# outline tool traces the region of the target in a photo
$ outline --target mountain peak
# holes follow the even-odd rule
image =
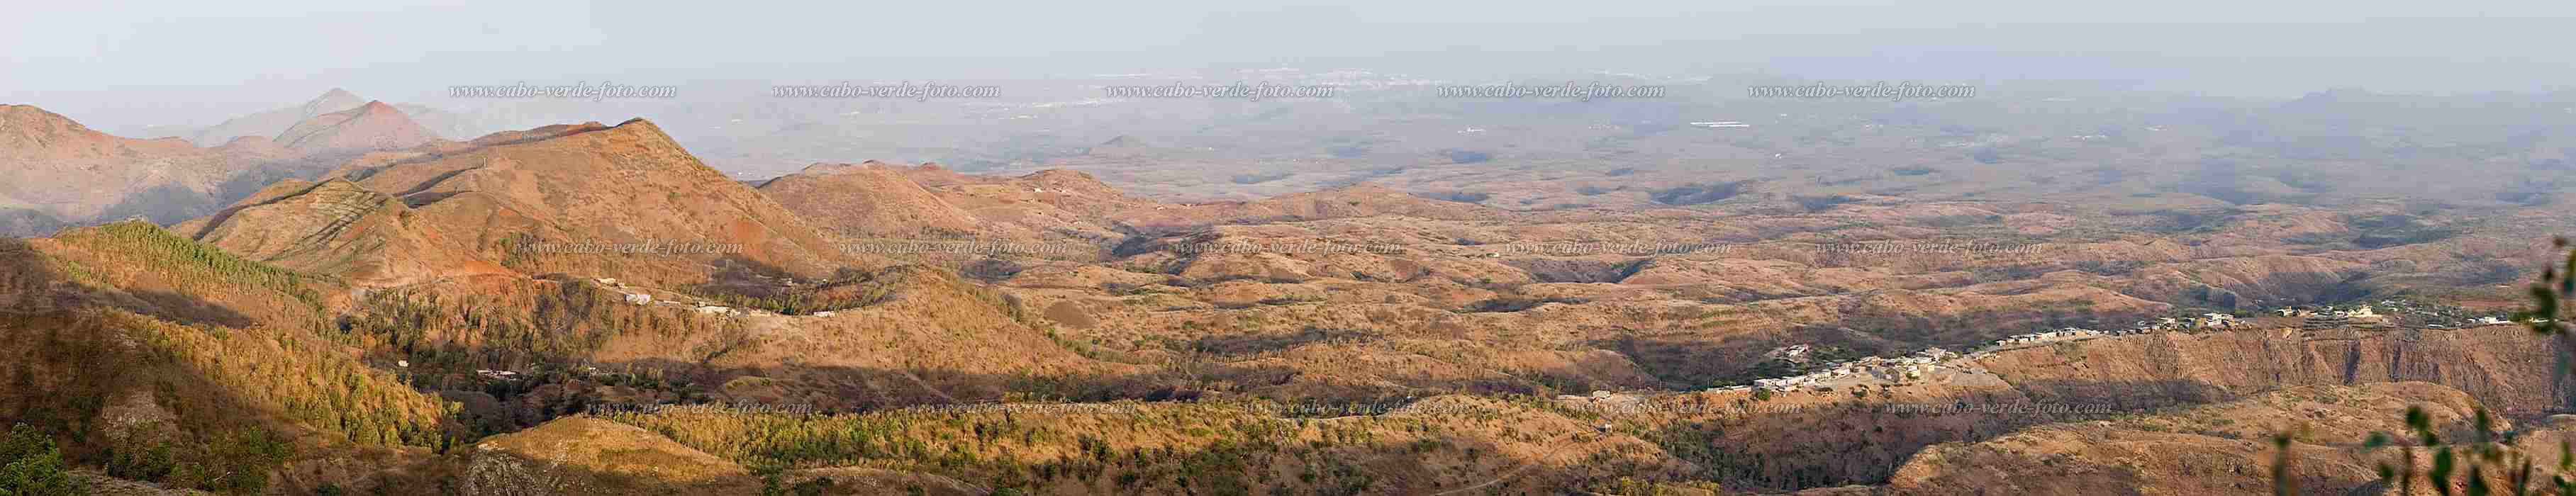
[[[645,120],[629,120],[615,127],[553,126],[511,135],[499,135],[374,167],[334,173],[380,195],[357,198],[366,202],[390,201],[410,211],[399,223],[373,224],[379,229],[317,231],[297,225],[334,229],[329,216],[357,200],[315,203],[268,218],[327,220],[289,224],[284,232],[235,239],[316,239],[335,250],[325,256],[285,261],[287,267],[395,285],[447,270],[509,270],[532,274],[555,272],[593,273],[660,286],[699,284],[726,287],[764,287],[780,277],[821,278],[852,261],[809,225],[747,187],[710,168]],[[695,243],[739,249],[674,254],[643,262],[602,253],[559,253],[541,257],[514,256],[482,240],[507,238],[549,242]],[[342,120],[299,138],[302,142],[347,143],[346,138],[403,137],[415,129],[399,114],[370,106],[332,115]],[[381,243],[366,238],[380,231],[395,237]],[[212,223],[219,229],[239,218]]]
[[[1097,147],[1104,148],[1144,148],[1152,146],[1142,140],[1131,135],[1121,135],[1101,143]]]
[[[799,170],[793,175],[824,175],[837,174],[870,169],[892,171],[900,167],[873,159],[858,163],[820,162],[811,164]]]
[[[511,130],[495,132],[470,140],[471,144],[477,146],[488,146],[545,139],[605,129],[609,127],[595,121],[590,121],[579,124],[555,124],[524,130]]]
[[[1121,135],[1084,150],[1084,154],[1088,156],[1111,158],[1133,158],[1163,152],[1164,150],[1148,143],[1144,140],[1130,135]]]
[[[349,109],[370,103],[381,103],[371,102],[343,89],[337,88],[332,88],[301,106],[300,110],[303,116],[307,118]]]
[[[1044,183],[1083,184],[1099,184],[1106,186],[1093,176],[1087,173],[1075,170],[1062,168],[1049,168],[1022,176],[1022,180]]]
[[[368,101],[343,89],[333,88],[304,103],[236,117],[200,131],[190,140],[201,146],[216,146],[242,136],[276,136],[297,125],[320,116],[364,106]]]
[[[91,129],[70,118],[30,105],[0,105],[0,157],[19,159],[84,159],[181,153],[194,148],[182,142],[170,143],[153,140],[137,140],[113,136]]]
[[[68,118],[33,105],[17,104],[0,104],[0,129],[17,129],[23,126],[31,126],[42,125],[50,127],[65,126],[83,129],[87,128]]]
[[[353,101],[360,100],[360,97],[342,88],[335,87],[326,91],[311,101],[316,102],[339,101]]]
[[[59,158],[103,156],[106,147],[91,146],[101,138],[98,133],[68,118],[31,105],[0,105],[0,153],[11,158]]]
[[[296,124],[278,135],[275,141],[290,149],[310,152],[367,149],[390,149],[407,148],[441,140],[438,136],[412,121],[401,111],[380,101],[370,101],[350,109],[317,116]]]
[[[667,146],[678,148],[677,140],[651,121],[641,117],[637,117],[623,121],[616,125],[607,127],[605,131],[618,135],[632,136],[637,138],[659,140],[665,142]]]

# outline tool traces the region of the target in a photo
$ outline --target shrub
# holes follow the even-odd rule
[[[207,491],[245,493],[265,492],[269,483],[269,474],[286,460],[290,449],[284,440],[264,430],[251,428],[228,432],[208,441],[203,454],[179,465],[174,472],[172,481]]]
[[[59,449],[50,437],[25,424],[14,424],[5,439],[0,439],[0,495],[15,496],[50,496],[83,494],[79,487],[70,479]]]
[[[123,221],[98,226],[89,230],[66,231],[60,240],[92,248],[108,259],[134,264],[177,276],[171,279],[184,283],[192,294],[235,291],[244,286],[272,290],[289,295],[317,310],[324,307],[319,291],[305,285],[307,278],[320,279],[233,255],[217,247],[178,236],[150,223],[135,221]]]

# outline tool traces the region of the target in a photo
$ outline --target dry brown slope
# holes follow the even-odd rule
[[[2344,386],[2301,386],[2222,403],[2148,416],[2042,426],[1974,444],[1946,444],[1925,449],[1899,469],[1887,488],[1891,494],[2254,494],[2274,489],[2274,434],[2293,434],[2291,481],[2304,494],[2339,494],[2382,491],[2374,468],[2379,462],[2396,460],[2396,449],[2362,452],[2353,448],[2375,432],[2405,432],[2402,412],[2421,407],[2437,430],[2453,436],[2468,436],[2477,402],[2457,390],[2430,383],[2400,382]],[[2520,443],[2527,452],[2555,453],[2555,444]],[[2552,464],[2543,459],[2542,480]],[[2564,437],[2562,432],[2536,438]]]
[[[2566,408],[2572,389],[2549,380],[2560,352],[2553,342],[2518,326],[2502,325],[2454,330],[2340,330],[2311,333],[2288,328],[2196,334],[2163,333],[2095,340],[2001,352],[1976,361],[2042,401],[2145,407],[2216,401],[2289,386],[2400,381],[2432,382],[2463,390],[2504,414],[2519,416]]]
[[[826,230],[848,237],[945,237],[979,234],[990,228],[973,216],[948,204],[892,167],[872,161],[860,164],[814,164],[797,173],[766,181],[757,190],[788,209],[804,216]]]
[[[828,276],[841,267],[857,265],[829,238],[772,201],[703,164],[647,120],[634,119],[613,127],[543,128],[466,146],[360,162],[333,174],[380,198],[337,187],[313,189],[373,206],[355,209],[345,201],[277,199],[267,205],[302,208],[245,209],[211,221],[207,233],[276,230],[273,234],[227,236],[211,240],[235,250],[270,252],[244,240],[310,238],[324,245],[353,247],[335,257],[292,262],[298,269],[372,268],[358,273],[328,272],[370,285],[402,284],[459,271],[480,272],[495,263],[523,273],[567,272],[597,277],[614,277],[658,287],[704,287],[747,292]],[[396,234],[307,219],[349,216],[343,212],[373,209],[376,226],[406,231]],[[402,246],[360,242],[347,236],[385,236],[418,242]],[[436,251],[431,254],[376,253],[394,247]],[[354,258],[396,261],[391,267],[349,260]]]
[[[225,182],[262,164],[287,159],[291,154],[260,141],[204,150],[177,139],[140,140],[112,136],[88,128],[68,118],[32,106],[0,105],[0,210],[52,220],[52,224],[93,222],[109,216],[146,215],[158,220],[200,213],[205,207],[223,202]],[[50,225],[31,225],[0,234],[31,236],[50,232]]]
[[[555,420],[530,429],[487,438],[476,444],[461,485],[470,493],[498,494],[532,490],[550,493],[602,494],[749,493],[758,490],[759,483],[746,468],[633,426],[587,417],[576,416]]]
[[[368,190],[346,180],[332,178],[313,185],[291,180],[277,184],[282,188],[302,187],[291,192],[268,192],[245,200],[246,204],[207,219],[193,220],[173,228],[245,257],[313,273],[338,275],[352,280],[408,283],[474,275],[513,273],[498,264],[441,244],[437,234],[406,226],[412,210],[392,195]]]
[[[158,223],[170,223],[208,214],[277,180],[309,178],[348,159],[374,151],[410,147],[439,141],[389,107],[374,105],[319,117],[292,133],[289,141],[273,141],[266,135],[240,137],[214,147],[200,148],[176,138],[145,140],[116,137],[92,130],[64,117],[27,105],[0,106],[0,234],[31,236],[50,233],[54,228],[139,217]]]
[[[74,463],[94,466],[106,463],[110,454],[166,449],[172,466],[120,475],[197,488],[266,488],[286,492],[308,492],[324,483],[363,489],[410,478],[439,442],[447,408],[442,402],[354,359],[356,353],[324,333],[339,285],[240,259],[137,221],[65,230],[56,237],[0,243],[0,306],[0,373],[18,379],[0,392],[0,423],[25,423],[70,435],[65,443]],[[274,440],[286,453],[272,462],[212,447],[261,438]]]

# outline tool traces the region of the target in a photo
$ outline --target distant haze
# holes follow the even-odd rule
[[[2576,56],[2555,42],[2576,18],[2576,3],[2512,2],[2482,6],[2412,2],[2342,2],[2296,5],[2261,2],[1941,2],[1900,5],[1848,2],[1755,5],[1730,2],[1419,2],[1283,7],[1227,2],[838,2],[809,5],[750,2],[512,2],[475,6],[396,5],[345,1],[282,1],[255,5],[147,0],[114,5],[74,2],[26,2],[0,22],[0,103],[33,103],[101,128],[211,124],[229,116],[300,102],[333,86],[396,102],[432,96],[451,84],[614,82],[628,84],[684,84],[700,80],[1042,78],[1079,74],[1257,67],[1345,68],[1467,78],[1594,70],[1656,74],[1769,74],[1795,77],[1975,84],[2027,80],[2105,82],[2124,87],[2281,99],[2334,87],[2405,93],[2565,90],[2576,78]]]

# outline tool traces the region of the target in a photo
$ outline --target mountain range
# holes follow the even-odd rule
[[[0,249],[0,419],[49,435],[91,487],[281,493],[637,494],[1386,493],[1844,494],[2254,492],[2272,487],[2271,456],[2294,455],[2298,488],[2335,493],[2385,491],[2373,467],[2395,455],[2351,449],[2375,431],[2504,432],[2533,453],[2566,436],[2576,385],[2548,380],[2562,345],[2509,322],[2525,271],[2560,256],[2537,232],[2567,232],[2563,193],[2479,178],[2430,178],[2427,186],[2345,182],[2326,168],[2221,160],[2122,169],[2060,156],[2109,138],[2034,139],[1900,164],[1828,159],[1857,150],[1939,148],[1951,134],[1893,136],[1850,130],[1799,137],[1651,134],[1596,157],[1422,153],[1399,171],[1323,157],[1312,189],[1253,197],[1181,199],[1141,192],[1275,165],[1121,137],[1051,161],[966,171],[934,163],[826,162],[748,182],[713,167],[652,119],[548,125],[452,141],[396,106],[335,91],[304,105],[238,118],[188,139],[117,138],[29,105],[0,106],[1,195],[18,236]],[[2545,173],[2549,139],[2461,169],[2459,175]],[[2119,149],[2177,153],[2211,134],[2141,137]],[[1765,139],[1844,142],[1801,158]],[[2332,114],[2334,97],[2293,106]]]
[[[138,139],[113,136],[89,128],[60,115],[27,105],[0,106],[0,140],[6,140],[5,171],[9,180],[0,193],[0,233],[17,236],[41,235],[62,227],[133,218],[165,224],[203,215],[284,178],[308,178],[368,152],[413,147],[444,141],[381,102],[357,102],[345,92],[336,90],[303,106],[242,117],[199,134],[195,142],[176,138]]]

